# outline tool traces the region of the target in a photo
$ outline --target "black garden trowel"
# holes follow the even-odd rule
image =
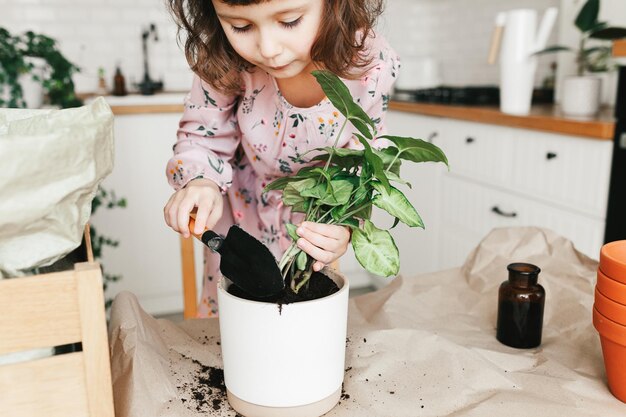
[[[210,248],[213,252],[217,252],[221,255],[220,270],[224,276],[231,280],[233,284],[237,286],[251,295],[262,298],[274,295],[284,289],[284,281],[275,258],[265,245],[236,225],[231,226],[225,237],[207,229],[200,235],[193,234],[195,220],[190,217],[189,229],[192,234]]]

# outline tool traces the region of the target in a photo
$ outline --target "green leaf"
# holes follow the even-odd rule
[[[390,276],[397,275],[399,271],[399,254],[396,244],[388,231],[379,229],[369,220],[365,220],[363,229],[357,228],[353,229],[351,241],[357,259],[362,266],[368,271],[380,276]]]
[[[345,219],[345,220],[339,223],[336,224],[341,225],[347,226],[354,230],[354,229],[359,227],[359,221],[355,218],[348,218],[350,219]]]
[[[331,102],[354,126],[361,134],[371,139],[375,136],[371,132],[375,130],[375,126],[372,120],[367,114],[359,105],[355,103],[349,90],[340,78],[331,72],[324,70],[316,70],[311,73],[317,80],[326,95]]]
[[[326,195],[326,185],[324,184],[319,184],[314,187],[309,189],[303,190],[301,194],[302,197],[309,198],[320,199]]]
[[[273,181],[265,186],[263,191],[266,192],[273,190],[281,190],[285,188],[290,182],[294,182],[299,180],[300,178],[296,176],[284,176],[286,177],[281,177]]]
[[[289,187],[291,187],[301,193],[305,191],[313,188],[317,185],[317,181],[315,179],[311,178],[307,178],[302,180],[294,182],[289,184]]]
[[[358,211],[353,214],[353,217],[355,217],[363,219],[369,219],[371,218],[372,210],[372,205],[370,204],[366,204],[362,209]]]
[[[557,52],[563,51],[567,51],[574,52],[572,48],[564,46],[557,45],[553,45],[545,48],[534,53],[533,55],[540,55]]]
[[[318,204],[323,204],[333,206],[344,205],[349,201],[353,188],[352,182],[347,180],[333,180],[327,184],[331,185],[329,190],[325,184],[320,184],[312,189],[305,190],[300,194],[304,197],[312,197],[319,200]]]
[[[381,158],[376,154],[373,151],[367,139],[360,135],[356,134],[355,135],[363,145],[365,153],[364,152],[365,159],[372,169],[374,176],[382,183],[384,187],[388,189],[391,187],[387,178]]]
[[[412,185],[408,182],[399,177],[400,176],[391,171],[387,171],[386,175],[389,180],[395,182],[408,186],[408,188],[412,189]]]
[[[604,21],[597,21],[595,25],[591,28],[590,32],[595,32],[608,27],[608,23]]]
[[[352,193],[354,187],[352,182],[350,180],[342,179],[334,179],[330,182],[331,186],[331,195],[327,195],[326,197],[332,197],[331,199],[323,198],[322,202],[329,205],[333,205],[326,201],[334,201],[337,205],[341,205],[346,204],[349,200]]]
[[[321,170],[322,168],[315,166],[308,166],[300,169],[297,174],[277,178],[266,186],[265,185],[264,192],[266,192],[277,189],[284,189],[287,184],[304,179],[309,178],[316,178],[320,173],[316,170]]]
[[[586,32],[592,29],[597,23],[600,6],[600,0],[588,0],[583,6],[575,20],[575,24],[582,32]]]
[[[296,203],[292,205],[291,212],[296,212],[307,213],[309,208],[311,204],[311,200],[309,199],[303,199],[303,200]]]
[[[594,46],[596,47],[585,48],[582,52],[583,56],[588,56],[597,52],[602,54],[607,53],[611,51],[611,47],[598,46]]]
[[[331,211],[331,215],[334,221],[340,221],[342,218],[346,213],[347,206],[345,205],[340,205],[342,206],[337,206],[332,208]]]
[[[399,158],[416,162],[442,162],[448,165],[448,161],[446,156],[440,148],[433,144],[424,140],[406,137],[384,135],[380,137],[392,141],[398,148],[401,153],[400,154]]]
[[[399,151],[395,146],[391,146],[379,150],[377,149],[372,149],[374,153],[380,157],[383,163],[383,166],[387,173],[391,172],[397,175],[400,175],[401,159],[396,157]]]
[[[300,251],[297,256],[296,259],[296,265],[297,269],[304,271],[307,267],[307,255],[304,251]]]
[[[419,227],[424,228],[424,226],[421,218],[415,209],[401,191],[400,191],[394,187],[390,187],[390,193],[376,181],[372,185],[379,193],[374,197],[373,202],[374,205],[384,210],[404,223],[411,227]]]
[[[283,203],[287,206],[294,206],[297,204],[303,203],[305,199],[301,196],[299,192],[289,185],[283,191],[282,199]]]
[[[291,223],[285,223],[286,231],[287,229],[288,234],[294,242],[298,240],[300,238],[296,232],[297,226]]]
[[[351,169],[360,165],[363,159],[364,151],[362,150],[357,150],[346,148],[336,148],[331,161],[331,166],[335,165],[341,168]],[[310,160],[315,161],[319,161],[326,162],[329,158],[329,153],[324,153],[315,156]],[[328,147],[319,149],[328,152],[332,149]]]
[[[613,40],[617,39],[626,38],[626,28],[614,27],[609,27],[595,31],[590,34],[590,37],[596,39],[609,40]]]
[[[363,153],[363,150],[360,150],[348,148],[338,148],[328,147],[325,147],[321,148],[316,148],[315,150],[323,151],[329,154],[332,150],[333,151],[335,156],[342,157],[351,156],[358,157],[362,157]]]
[[[298,204],[304,203],[304,198],[302,195],[302,191],[310,189],[316,186],[316,180],[311,178],[307,178],[299,181],[291,182],[284,188],[283,193],[282,199],[284,204],[288,206],[294,206]]]

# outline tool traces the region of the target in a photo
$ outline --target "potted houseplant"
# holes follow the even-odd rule
[[[581,33],[578,49],[559,45],[551,46],[538,52],[540,54],[563,51],[575,52],[577,71],[576,75],[567,77],[564,81],[561,105],[564,113],[568,115],[587,117],[592,116],[597,113],[600,103],[601,87],[601,78],[596,75],[611,70],[610,56],[611,52],[611,44],[602,42],[626,37],[626,28],[608,26],[607,22],[598,21],[600,5],[600,0],[587,0],[578,14],[574,23]],[[589,46],[591,39],[601,41]]]
[[[83,103],[75,95],[72,75],[80,70],[61,53],[55,40],[47,36],[29,31],[19,35],[13,35],[6,29],[0,26],[0,106],[7,107],[22,107],[39,108],[43,103],[43,94],[46,93],[50,105],[66,108],[79,106]]]
[[[225,277],[218,286],[221,340],[225,379],[229,401],[236,410],[245,416],[319,416],[331,409],[339,400],[343,381],[349,283],[345,277],[328,267],[317,273],[312,271],[313,260],[293,243],[278,263],[287,287],[277,300],[254,300],[236,293]],[[372,206],[378,206],[396,219],[413,227],[424,227],[419,214],[394,183],[406,184],[399,175],[400,161],[448,163],[444,153],[433,144],[414,138],[377,135],[374,122],[352,98],[348,89],[338,77],[328,71],[314,71],[314,75],[330,101],[345,118],[341,131],[350,123],[356,130],[353,135],[364,145],[362,150],[336,148],[337,138],[333,147],[320,148],[302,156],[319,163],[303,168],[294,176],[280,178],[266,186],[266,190],[282,190],[283,203],[291,207],[292,211],[305,213],[305,220],[348,226],[352,231],[351,242],[357,259],[366,270],[379,275],[390,276],[397,274],[399,269],[399,253],[390,233],[375,226],[370,219]],[[383,149],[373,149],[368,142],[375,137],[387,139],[391,145]],[[298,239],[295,225],[288,224],[287,229],[294,242]],[[285,303],[293,298],[303,302]]]

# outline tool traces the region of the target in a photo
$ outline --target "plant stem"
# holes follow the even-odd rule
[[[297,248],[296,242],[292,242],[288,249],[287,250],[283,255],[279,263],[279,267],[281,271],[282,271],[291,258],[296,254],[298,250],[300,250],[301,249]]]
[[[586,59],[584,49],[585,51],[585,35],[583,34],[580,39],[579,50],[577,58],[577,70],[578,76],[582,76],[584,75],[585,59]]]
[[[327,171],[330,165],[330,163],[339,139],[348,122],[347,116],[339,131],[335,139],[335,141],[331,149],[331,152],[329,153],[329,157],[325,165],[324,170]]]

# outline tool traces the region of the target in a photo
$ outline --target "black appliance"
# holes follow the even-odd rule
[[[606,221],[605,237],[604,239],[605,243],[617,240],[622,240],[626,239],[626,66],[620,66],[619,70],[618,87],[615,109],[615,114],[616,122],[613,143],[613,152],[609,193]]]
[[[464,87],[442,86],[438,87],[412,90],[396,90],[393,99],[402,101],[439,104],[460,105],[474,105],[495,106],[499,106],[499,87],[495,86],[468,86]],[[551,89],[538,88],[533,91],[532,104],[553,103],[554,91]]]

